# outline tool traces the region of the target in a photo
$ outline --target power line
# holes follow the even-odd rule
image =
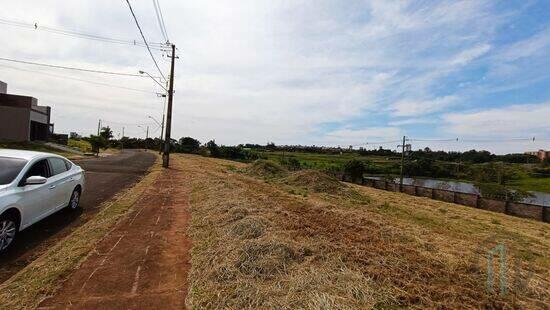
[[[153,4],[154,6],[157,19],[158,23],[159,23],[159,27],[164,38],[167,43],[169,42],[169,40],[166,29],[163,17],[161,7],[160,9],[160,4],[158,0],[153,0]]]
[[[70,70],[86,72],[95,73],[105,74],[109,75],[126,76],[139,77],[144,78],[144,76],[139,74],[134,74],[117,72],[97,70],[88,69],[73,67],[64,66],[48,64],[33,62],[26,61],[13,59],[0,57],[0,60],[11,62],[20,63],[24,64],[40,66],[54,68]]]
[[[550,141],[550,138],[538,138],[534,137],[524,138],[502,138],[498,139],[496,138],[476,139],[465,139],[457,137],[456,138],[438,139],[425,139],[407,138],[406,141],[409,142],[445,142],[478,143],[484,143],[497,142],[501,143],[512,142],[531,142]],[[396,140],[392,141],[367,142],[360,144],[351,145],[352,147],[363,146],[369,146],[367,145],[376,146],[380,146],[388,144],[399,143],[402,141],[400,140]]]
[[[166,78],[160,69],[157,62],[152,53],[148,43],[146,39],[140,26],[136,16],[130,3],[129,0],[126,0],[127,3],[129,7],[131,13],[138,29],[145,44],[154,63],[157,69],[164,80],[166,81]]]
[[[18,27],[23,28],[30,30],[40,31],[52,33],[77,38],[87,39],[97,41],[116,44],[126,45],[130,45],[142,47],[146,47],[144,44],[135,40],[126,40],[114,38],[79,32],[57,28],[39,25],[38,23],[29,23],[16,21],[0,18],[0,24]],[[159,51],[163,51],[164,43],[150,43],[154,46],[152,48]]]
[[[153,126],[157,124],[153,123],[129,123],[119,122],[102,119],[101,118],[102,123],[107,123],[119,125],[130,126],[140,126],[138,125],[145,126]]]
[[[139,92],[154,94],[157,94],[154,92],[132,88],[122,86],[118,86],[100,82],[90,81],[82,79],[71,77],[59,75],[43,72],[25,69],[9,66],[4,65],[0,65],[2,67],[9,68],[15,70],[23,71],[33,73],[45,75],[64,79],[77,81],[84,82],[92,84],[99,85],[112,88],[122,89]]]

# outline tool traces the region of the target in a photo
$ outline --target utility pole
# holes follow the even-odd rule
[[[102,119],[99,119],[98,124],[97,134],[99,137],[100,134],[101,120]]]
[[[146,146],[146,150],[148,150],[148,140],[149,126],[147,126],[146,129],[146,138],[145,142]]]
[[[172,115],[173,93],[174,72],[175,58],[175,46],[176,45],[172,44],[171,66],[169,86],[168,95],[168,102],[166,124],[166,128],[164,145],[163,162],[163,167],[168,169],[169,163],[169,158],[171,135],[171,125]]]
[[[124,131],[125,127],[122,127],[122,136],[121,140],[124,138]],[[124,149],[123,141],[121,141],[121,151],[122,153]]]
[[[403,190],[403,186],[404,168],[404,160],[405,150],[406,136],[403,136],[402,149],[401,161],[400,178],[400,184],[399,189],[401,193]]]
[[[161,125],[161,130],[160,141],[160,145],[159,154],[161,154],[163,149],[163,142],[162,144],[163,140],[164,128],[165,114],[163,113]]]

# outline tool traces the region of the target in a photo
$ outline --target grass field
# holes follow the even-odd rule
[[[550,248],[548,224],[527,220],[453,204],[358,186],[344,184],[311,171],[287,172],[274,165],[247,165],[228,161],[194,156],[181,156],[182,168],[188,176],[191,193],[192,222],[189,232],[193,240],[192,265],[187,303],[190,308],[243,309],[265,308],[280,309],[320,309],[471,308],[524,309],[545,308],[550,297]],[[498,278],[496,291],[490,292],[487,287],[487,252],[499,243],[506,247],[507,293],[499,296]]]
[[[342,167],[347,162],[353,159],[361,160],[363,161],[372,163],[378,166],[385,167],[391,166],[399,163],[400,162],[398,158],[391,158],[380,156],[361,156],[355,153],[329,154],[306,153],[302,152],[281,152],[277,151],[275,152],[262,152],[261,154],[270,160],[278,162],[284,158],[296,158],[304,167],[316,169],[326,169],[330,167]]]
[[[550,193],[550,178],[537,178],[529,177],[521,179],[512,181],[509,184],[514,187],[517,188],[528,191],[536,191],[541,192]]]
[[[68,146],[76,148],[85,153],[93,152],[92,151],[92,147],[90,143],[86,141],[82,140],[70,139],[68,141]]]

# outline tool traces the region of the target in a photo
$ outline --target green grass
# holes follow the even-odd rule
[[[508,184],[512,187],[528,191],[534,191],[550,193],[550,178],[540,178],[529,177],[516,180],[512,181]]]
[[[329,154],[308,153],[302,152],[262,152],[261,155],[265,156],[270,160],[278,162],[284,158],[295,158],[299,161],[301,165],[307,168],[322,169],[336,168],[341,167],[347,162],[353,159],[369,162],[375,166],[384,167],[390,166],[399,161],[397,159],[389,158],[382,156],[362,156],[355,153]]]
[[[90,143],[86,141],[82,140],[73,139],[69,139],[68,142],[68,146],[70,147],[77,148],[81,151],[85,153],[90,152],[92,151],[92,147]]]

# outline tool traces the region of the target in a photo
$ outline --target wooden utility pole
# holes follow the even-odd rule
[[[403,186],[404,168],[404,160],[405,150],[406,136],[403,136],[402,149],[401,161],[400,178],[400,182],[399,191],[402,192],[403,190]]]
[[[162,140],[164,133],[164,128],[165,114],[163,113],[161,125],[161,130],[160,141],[160,145],[159,154],[161,154],[163,149],[163,138]]]
[[[101,120],[102,119],[99,119],[98,124],[97,134],[99,137],[100,134]]]
[[[169,165],[170,142],[171,140],[171,126],[172,114],[173,94],[174,73],[175,59],[175,46],[176,45],[172,44],[171,66],[170,75],[168,95],[168,101],[166,123],[166,128],[164,145],[163,162],[163,167],[168,169]]]

